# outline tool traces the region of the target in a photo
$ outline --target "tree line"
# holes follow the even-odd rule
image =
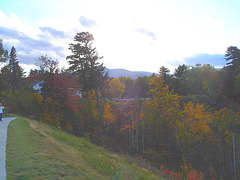
[[[46,55],[39,57],[37,63],[38,69],[31,70],[30,74],[26,77],[24,71],[19,64],[15,47],[9,53],[4,49],[2,39],[0,43],[0,61],[2,65],[0,76],[0,100],[9,108],[10,112],[17,113],[46,123],[57,127],[76,135],[88,138],[93,142],[114,151],[134,155],[148,160],[155,166],[160,167],[164,166],[177,172],[176,178],[186,178],[191,173],[195,172],[193,168],[204,174],[199,177],[212,178],[235,179],[240,176],[240,147],[239,143],[240,137],[239,133],[240,127],[239,113],[240,69],[240,50],[233,46],[228,47],[225,54],[226,64],[222,69],[216,69],[210,64],[190,66],[180,65],[176,68],[174,74],[169,74],[169,70],[163,66],[159,68],[159,73],[148,77],[139,77],[134,80],[128,77],[110,78],[104,70],[105,66],[98,61],[103,58],[93,46],[94,39],[93,35],[87,32],[80,32],[74,38],[74,42],[69,45],[72,54],[66,57],[70,68],[60,70],[57,61]],[[117,97],[132,98],[132,101],[110,100]],[[37,91],[32,88],[36,84],[40,87]]]

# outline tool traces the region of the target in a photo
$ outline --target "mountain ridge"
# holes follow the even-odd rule
[[[108,72],[109,76],[115,78],[117,78],[121,76],[130,77],[132,79],[137,79],[139,77],[147,76],[151,76],[153,73],[145,71],[131,71],[126,69],[120,68],[113,69],[105,68],[105,72]]]

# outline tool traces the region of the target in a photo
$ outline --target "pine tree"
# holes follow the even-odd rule
[[[104,57],[100,57],[96,49],[92,47],[92,46],[94,39],[93,35],[88,32],[80,32],[82,33],[77,33],[73,40],[77,42],[76,44],[70,44],[70,48],[68,48],[72,51],[73,55],[66,56],[68,60],[69,58],[69,63],[70,65],[69,70],[73,72],[73,74],[77,75],[83,91],[87,92],[92,89],[98,90],[103,81],[106,77],[107,75],[103,73],[105,68],[102,63],[101,65],[98,61]]]
[[[88,32],[80,32],[82,33],[77,33],[73,40],[77,42],[76,44],[70,44],[70,48],[68,48],[72,51],[73,55],[67,56],[67,59],[69,59],[69,63],[70,65],[69,70],[73,72],[73,74],[77,75],[80,84],[83,91],[85,91],[88,98],[88,92],[92,89],[96,90],[95,91],[96,98],[97,102],[97,107],[98,111],[100,114],[100,126],[102,126],[102,113],[103,113],[100,107],[100,98],[98,92],[104,80],[106,80],[108,76],[108,74],[104,72],[105,67],[101,64],[98,61],[104,57],[100,57],[96,49],[92,47],[92,46],[94,39],[93,35]]]
[[[235,46],[230,46],[229,48],[228,46],[225,56],[226,61],[228,61],[227,64],[230,71],[238,71],[239,74],[240,66],[240,49],[239,49]]]
[[[23,69],[20,66],[17,60],[17,56],[15,47],[13,46],[10,53],[9,58],[9,64],[7,66],[8,71],[9,75],[10,82],[11,86],[11,88],[16,89],[20,87],[21,81],[24,75]]]
[[[236,79],[237,77],[240,73],[240,49],[239,49],[235,46],[230,46],[229,48],[228,46],[225,56],[225,58],[227,62],[227,66],[223,69],[225,73],[224,84],[224,90],[223,88],[224,95],[235,100],[238,99],[239,95],[237,91],[236,93],[234,90],[236,85]]]
[[[167,68],[163,66],[161,66],[159,70],[159,73],[161,77],[162,77],[165,82],[168,80],[169,76],[169,74],[170,70]]]
[[[0,39],[0,62],[6,62],[8,57],[8,51],[4,49],[2,43],[2,39]]]

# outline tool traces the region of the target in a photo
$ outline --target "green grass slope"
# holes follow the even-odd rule
[[[130,162],[127,160],[115,154],[111,154],[100,147],[96,146],[85,140],[66,133],[58,129],[39,122],[20,117],[10,123],[8,128],[7,151],[7,160],[6,164],[7,168],[7,179],[105,179],[164,179],[159,175],[152,172],[150,167],[139,167],[135,161]]]

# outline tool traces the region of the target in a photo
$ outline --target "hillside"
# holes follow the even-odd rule
[[[42,123],[24,118],[19,118],[11,122],[8,129],[7,152],[7,178],[10,179],[164,179],[150,170],[151,168],[146,162],[144,163],[138,160],[134,160],[128,156],[120,156],[116,154],[112,154],[100,147],[94,145],[82,138],[78,138],[53,127],[51,127]]]
[[[133,79],[137,79],[137,77],[147,76],[151,76],[152,74],[152,73],[144,71],[132,71],[124,69],[110,69],[106,68],[105,71],[108,72],[109,76],[115,78],[117,78],[121,76],[129,77]]]

